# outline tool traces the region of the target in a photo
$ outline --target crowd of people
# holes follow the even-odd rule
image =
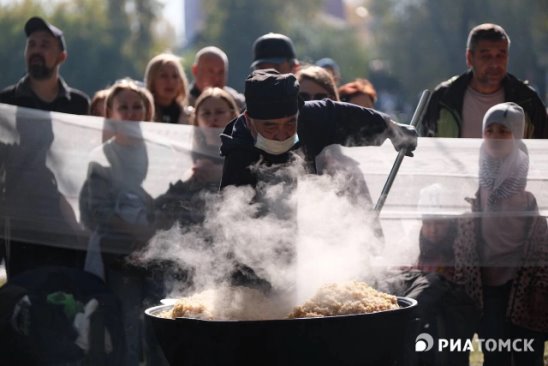
[[[548,139],[547,109],[534,90],[507,71],[510,39],[502,26],[484,23],[471,29],[465,51],[467,71],[436,86],[420,128],[395,122],[390,116],[375,109],[378,94],[370,81],[361,77],[341,85],[342,74],[335,60],[324,58],[312,65],[301,65],[290,37],[276,33],[268,33],[254,41],[250,75],[246,79],[243,94],[226,85],[229,62],[225,51],[211,45],[196,52],[190,84],[179,57],[170,53],[157,54],[147,64],[142,82],[123,77],[91,98],[66,84],[59,72],[68,55],[63,31],[41,18],[32,16],[23,27],[27,38],[25,50],[26,74],[19,82],[0,91],[0,103],[55,112],[105,117],[101,146],[93,151],[79,199],[81,235],[86,238],[86,250],[53,249],[32,242],[16,241],[4,236],[0,253],[5,260],[8,279],[0,308],[20,312],[25,292],[10,287],[20,276],[43,267],[80,268],[100,279],[119,305],[123,360],[106,357],[105,364],[139,365],[143,360],[155,365],[165,363],[152,336],[147,336],[142,317],[145,306],[157,303],[169,291],[163,287],[161,270],[174,265],[164,263],[144,269],[131,260],[132,254],[144,247],[157,230],[204,223],[206,197],[230,186],[253,186],[259,199],[274,170],[280,171],[293,164],[301,164],[306,173],[321,174],[315,160],[325,147],[332,144],[347,146],[379,146],[387,139],[399,150],[412,157],[419,137],[482,138],[479,169],[479,187],[470,208],[476,217],[423,217],[416,268],[396,275],[390,292],[418,299],[421,326],[439,337],[469,339],[476,333],[483,338],[510,339],[533,338],[533,352],[484,352],[484,365],[543,365],[544,342],[548,335],[548,234],[546,218],[539,215],[535,197],[526,190],[529,155],[523,138]],[[148,159],[139,125],[128,121],[194,125],[192,168],[185,178],[172,183],[159,197],[152,197],[142,186],[147,173]],[[425,365],[467,365],[468,353],[428,354],[416,361]],[[0,313],[0,333],[21,337],[22,331]],[[35,354],[6,359],[36,365]],[[191,283],[192,270],[180,269],[177,275]],[[245,269],[250,283],[257,280],[250,267]],[[11,193],[8,184],[0,191],[6,196]],[[11,215],[4,206],[3,220]]]

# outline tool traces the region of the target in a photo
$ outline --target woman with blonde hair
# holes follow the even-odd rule
[[[142,135],[140,121],[151,121],[154,114],[154,106],[151,93],[136,81],[129,79],[118,80],[110,89],[105,105],[107,127],[103,133],[104,143],[92,151],[86,179],[80,193],[79,201],[81,222],[91,232],[85,262],[85,270],[94,274],[103,279],[111,290],[117,295],[120,302],[125,338],[125,361],[122,365],[139,365],[139,361],[142,357],[144,326],[141,317],[144,308],[143,304],[148,293],[146,272],[131,263],[130,259],[134,252],[146,244],[155,231],[154,220],[153,197],[142,187],[147,175],[149,162],[148,153]]]
[[[162,53],[152,58],[149,62],[146,68],[144,78],[146,87],[153,95],[156,112],[153,120],[159,122],[188,124],[191,110],[187,103],[188,91],[188,82],[182,66],[180,57],[169,53]]]
[[[154,99],[151,93],[137,82],[129,78],[125,78],[118,81],[110,88],[105,103],[105,117],[116,120],[137,121],[153,121],[153,117],[155,113]]]
[[[132,121],[152,121],[155,114],[155,108],[152,94],[144,87],[137,82],[129,78],[125,78],[118,81],[108,89],[108,93],[105,102],[105,116],[109,121],[105,121],[103,132],[102,141],[104,142],[115,136],[116,128],[116,124],[112,122],[117,120]]]

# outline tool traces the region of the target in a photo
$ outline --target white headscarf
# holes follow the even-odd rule
[[[502,124],[512,131],[513,137],[513,148],[511,153],[505,157],[497,158],[491,156],[486,152],[485,141],[482,145],[480,151],[480,167],[479,178],[480,186],[484,188],[489,192],[488,203],[488,207],[490,207],[501,199],[509,198],[516,193],[524,190],[526,186],[529,163],[527,149],[522,140],[525,121],[525,117],[523,109],[519,105],[509,102],[498,104],[492,107],[486,112],[483,122],[483,130],[495,123]]]

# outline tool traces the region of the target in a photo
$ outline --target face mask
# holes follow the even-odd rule
[[[283,141],[272,140],[264,137],[261,134],[257,133],[257,138],[255,143],[255,147],[268,153],[274,155],[279,155],[288,152],[299,140],[298,135],[295,133],[294,135]]]

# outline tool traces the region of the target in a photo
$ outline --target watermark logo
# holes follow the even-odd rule
[[[434,345],[434,340],[432,336],[430,334],[426,333],[422,333],[417,336],[417,337],[415,341],[415,351],[418,352],[426,352],[430,350]]]
[[[533,345],[533,339],[485,339],[479,338],[474,342],[470,339],[453,339],[439,338],[436,343],[429,333],[420,333],[415,340],[415,352],[427,352],[434,348],[439,352],[447,351],[452,352],[468,352],[476,350],[494,352],[534,352]]]

